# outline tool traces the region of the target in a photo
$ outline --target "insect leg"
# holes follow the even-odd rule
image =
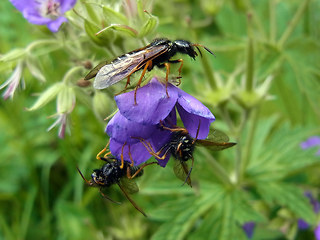
[[[118,202],[113,200],[102,192],[100,187],[99,190],[99,191],[102,196],[112,202],[116,204],[121,204],[121,202]]]
[[[183,59],[178,59],[176,60],[170,60],[167,62],[172,63],[180,63],[180,66],[178,70],[179,76],[178,78],[181,78],[181,73],[183,65]]]
[[[135,89],[134,98],[134,105],[137,105],[136,99],[137,91],[141,84],[143,78],[149,66],[152,66],[152,61],[150,60],[151,61],[147,61],[142,73]]]
[[[101,160],[101,155],[105,152],[106,152],[107,149],[110,143],[110,139],[107,144],[104,149],[103,149],[96,155],[96,159]],[[105,157],[111,153],[107,153],[103,156]]]
[[[168,63],[164,63],[164,64],[166,68],[166,92],[168,99],[169,97],[169,95],[167,90],[168,82],[168,78],[170,71],[170,64]]]
[[[120,169],[123,169],[124,165],[124,159],[123,154],[124,148],[126,144],[126,142],[125,142],[122,147],[121,152],[121,162]]]
[[[129,166],[127,169],[127,176],[129,179],[133,179],[142,169],[149,165],[156,164],[160,165],[159,164],[158,162],[153,162],[149,163],[146,163],[141,166],[132,176],[131,174]]]
[[[125,84],[125,89],[122,91],[126,91],[127,87],[130,85],[130,74],[127,79],[126,86]]]
[[[134,165],[134,161],[132,157],[130,149],[130,145],[128,145],[129,150],[128,153],[131,163],[130,166],[133,167]]]
[[[163,121],[160,121],[160,125],[163,129],[168,130],[172,132],[177,132],[181,131],[183,133],[187,134],[188,132],[186,128],[177,127],[171,128],[164,126]]]
[[[121,185],[122,184],[117,183],[119,187],[125,196],[131,203],[134,207],[146,217],[147,217],[147,216],[141,208],[132,200],[124,189]]]
[[[195,143],[198,137],[199,131],[200,129],[201,119],[199,119],[199,122],[197,130],[196,137],[194,139],[192,143],[193,145]]]
[[[164,160],[166,158],[167,154],[168,151],[166,151],[161,157],[160,155],[164,149],[165,146],[161,148],[158,152],[155,152],[155,151],[151,145],[150,142],[149,142],[142,138],[139,138],[140,141],[151,155],[157,158],[157,160]]]

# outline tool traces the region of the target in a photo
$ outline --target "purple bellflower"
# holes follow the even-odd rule
[[[66,11],[70,10],[75,4],[77,0],[9,0],[23,15],[30,23],[38,25],[45,25],[53,32],[57,32],[59,28],[62,23],[68,21],[63,15]]]
[[[208,108],[196,99],[173,85],[169,83],[167,87],[169,98],[166,93],[165,85],[161,83],[154,77],[148,84],[138,89],[137,94],[137,105],[134,104],[134,91],[122,94],[115,97],[119,112],[111,119],[106,128],[106,132],[110,137],[110,150],[113,155],[120,159],[122,154],[124,160],[129,161],[133,160],[136,166],[148,160],[151,156],[139,139],[143,138],[157,151],[170,140],[171,131],[164,130],[162,126],[175,126],[177,121],[176,108],[184,125],[192,137],[196,137],[199,127],[198,139],[204,139],[208,136],[210,124],[215,118]],[[165,160],[159,160],[159,165],[165,167],[170,157],[169,153]]]
[[[302,142],[300,146],[301,146],[302,149],[306,149],[312,147],[317,146],[319,147],[319,151],[315,154],[318,155],[320,155],[320,136],[313,136],[309,138],[304,142]]]
[[[256,225],[256,223],[254,222],[246,222],[246,223],[242,225],[242,229],[243,229],[248,239],[252,239],[254,230]]]
[[[302,149],[306,149],[311,147],[318,146],[320,147],[320,137],[318,136],[313,136],[309,138],[304,142],[302,142],[300,146],[301,146]],[[314,197],[313,196],[310,192],[306,191],[304,195],[309,199],[310,203],[313,207],[313,210],[317,215],[320,211],[320,204],[318,200]],[[302,230],[308,229],[309,228],[309,224],[302,219],[298,219],[298,228]],[[314,230],[315,239],[318,240],[320,240],[320,222]],[[320,155],[320,148],[319,150],[316,154],[316,155]]]

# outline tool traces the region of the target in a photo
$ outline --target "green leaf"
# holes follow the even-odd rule
[[[134,29],[128,26],[129,25],[117,24],[111,24],[111,25],[103,29],[96,34],[104,33],[102,32],[107,31],[113,30],[120,33],[123,33],[128,36],[135,37],[137,36],[138,32]]]
[[[28,58],[26,60],[26,64],[28,69],[32,75],[33,76],[37,79],[42,82],[44,82],[46,81],[45,77],[42,73],[39,68],[39,64],[37,63],[35,58],[34,57],[28,56]]]
[[[128,24],[128,21],[126,17],[122,14],[113,10],[113,9],[108,7],[108,6],[103,5],[102,7],[103,9],[103,14],[108,23],[113,24],[115,23]]]
[[[107,30],[103,31],[97,35],[97,34],[101,29],[99,26],[92,22],[86,19],[85,18],[84,26],[87,33],[93,42],[100,46],[108,46],[112,40],[114,36],[114,34],[111,30]]]
[[[166,208],[164,208],[162,214],[161,211],[156,212],[161,216],[168,215],[166,223],[160,226],[157,232],[153,235],[151,239],[156,240],[166,239],[167,240],[185,239],[194,227],[196,221],[218,202],[223,198],[225,189],[221,185],[209,184],[204,184],[204,188],[200,190],[205,193],[198,196],[185,197],[181,200],[172,202],[170,208],[174,209],[178,208],[178,211],[169,212]]]
[[[38,109],[44,106],[49,102],[56,97],[56,95],[60,92],[64,85],[63,83],[57,83],[53,85],[40,95],[40,96],[34,104],[29,108],[26,109],[29,111],[33,111]]]
[[[275,203],[286,207],[296,214],[297,218],[301,218],[308,222],[308,223],[312,224],[316,221],[316,217],[313,211],[312,206],[309,202],[308,198],[304,196],[303,191],[298,188],[294,185],[278,182],[257,182],[257,189],[263,199],[271,205],[275,204]]]
[[[26,50],[21,48],[16,48],[5,54],[0,56],[0,62],[4,61],[8,62],[9,61],[15,61],[23,58],[26,54]]]
[[[148,13],[149,17],[148,19],[141,29],[139,33],[139,37],[143,37],[154,32],[157,27],[159,23],[159,22],[158,18]]]

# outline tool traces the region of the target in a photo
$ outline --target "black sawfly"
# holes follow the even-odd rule
[[[103,193],[101,189],[109,187],[112,185],[117,184],[125,196],[131,203],[134,207],[146,217],[148,216],[144,212],[131,198],[128,194],[138,193],[139,189],[136,183],[132,178],[139,177],[143,174],[143,168],[148,165],[154,164],[155,162],[145,164],[140,167],[133,166],[129,163],[125,161],[123,167],[121,168],[122,163],[113,157],[107,157],[109,158],[101,157],[98,158],[106,162],[100,169],[95,169],[91,175],[91,180],[87,180],[83,175],[81,171],[77,167],[77,169],[81,176],[88,185],[94,187],[98,187],[100,192],[103,197],[109,200],[114,203],[121,204],[113,200]]]
[[[125,87],[125,91],[130,82],[130,76],[138,70],[143,69],[142,73],[135,89],[134,101],[136,105],[136,92],[141,83],[146,70],[151,71],[154,66],[162,67],[166,67],[166,86],[168,82],[168,76],[170,71],[170,67],[169,63],[180,63],[179,72],[179,78],[180,78],[183,61],[182,59],[172,60],[171,58],[178,53],[190,55],[189,56],[194,59],[198,55],[195,48],[200,52],[199,47],[202,47],[211,54],[214,55],[213,52],[203,45],[191,43],[185,40],[179,40],[171,41],[165,38],[159,38],[154,40],[148,45],[142,48],[137,49],[118,57],[109,63],[105,61],[99,64],[86,75],[84,79],[88,80],[95,77],[93,85],[95,89],[104,89],[120,81],[125,78],[127,78],[127,82]]]
[[[169,153],[176,159],[174,166],[174,172],[177,177],[186,183],[191,187],[191,180],[190,176],[194,163],[193,153],[196,145],[207,147],[214,151],[218,151],[226,149],[236,145],[236,143],[230,142],[228,136],[222,132],[216,129],[210,132],[208,138],[204,140],[200,139],[197,139],[200,127],[200,124],[195,138],[191,137],[187,129],[181,127],[177,127],[170,128],[162,125],[163,129],[171,131],[172,133],[169,141],[156,152],[149,142],[148,142],[143,139],[139,139],[146,148],[150,154],[160,161],[165,159]],[[190,159],[192,159],[191,168],[189,169],[187,162]]]

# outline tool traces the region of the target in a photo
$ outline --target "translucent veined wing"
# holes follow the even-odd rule
[[[188,177],[189,172],[189,168],[187,163],[182,161],[176,160],[175,160],[173,169],[175,174],[177,177],[178,178],[184,182],[186,181],[186,182],[189,186],[193,186],[191,184],[191,179],[189,175]]]
[[[167,47],[164,45],[157,46],[151,46],[141,50],[131,52],[127,54],[121,56],[110,63],[106,65],[102,66],[96,75],[93,86],[97,89],[103,89],[108,87],[116,83],[129,76],[140,69],[145,65],[147,61],[152,60],[161,54],[167,51]]]
[[[108,62],[106,61],[104,61],[100,63],[95,67],[85,76],[84,80],[88,80],[94,78],[102,67],[108,64]]]
[[[216,151],[223,150],[231,147],[237,144],[229,141],[229,137],[226,134],[219,130],[215,129],[214,130],[210,132],[207,139],[203,140],[199,139],[195,141],[199,145],[204,146]]]
[[[120,183],[121,185],[127,193],[132,194],[139,192],[139,188],[135,181],[126,177],[124,177],[120,179]]]

